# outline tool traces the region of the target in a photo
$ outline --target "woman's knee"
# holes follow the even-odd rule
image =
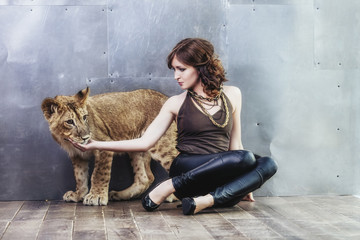
[[[276,161],[269,157],[263,157],[259,159],[258,160],[258,167],[260,167],[268,177],[270,177],[274,175],[277,172],[278,168],[278,163],[277,165]]]
[[[218,159],[221,160],[221,164],[231,169],[229,173],[232,172],[235,174],[244,173],[255,168],[256,166],[256,161],[254,156],[252,152],[244,150],[236,150],[234,151],[230,151],[222,153]]]
[[[237,159],[238,163],[241,168],[250,169],[256,167],[256,160],[254,155],[251,151],[243,150],[237,150],[239,151],[234,151],[237,155]]]

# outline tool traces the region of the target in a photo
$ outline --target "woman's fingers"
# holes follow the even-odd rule
[[[72,139],[68,138],[67,140],[71,143],[72,143],[73,146],[83,152],[85,152],[87,150],[85,146],[86,145],[83,145],[73,141]]]

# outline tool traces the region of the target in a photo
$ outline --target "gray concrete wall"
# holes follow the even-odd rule
[[[243,96],[242,129],[244,147],[259,154],[272,156],[279,164],[279,173],[255,194],[266,195],[360,194],[359,176],[360,168],[359,154],[360,132],[357,121],[360,117],[359,103],[360,29],[359,16],[360,2],[355,0],[338,1],[334,0],[210,0],[188,0],[182,1],[160,0],[119,1],[113,0],[57,0],[53,1],[37,0],[31,1],[0,1],[0,200],[60,199],[65,191],[74,188],[74,183],[71,164],[66,154],[52,139],[40,108],[42,98],[63,94],[70,95],[89,85],[93,94],[112,91],[124,91],[140,88],[152,88],[170,96],[181,92],[173,79],[172,72],[167,69],[165,59],[168,53],[177,42],[186,37],[201,37],[210,40],[214,45],[227,70],[230,85],[242,88]],[[127,159],[116,161],[114,168],[115,187],[123,187],[131,182],[131,171]]]

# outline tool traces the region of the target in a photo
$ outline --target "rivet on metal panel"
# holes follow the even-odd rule
[[[317,7],[316,10],[319,10],[319,7]]]
[[[68,11],[68,8],[65,8],[65,11]]]
[[[106,52],[103,52],[103,54],[106,54]]]
[[[102,9],[103,13],[105,10],[106,9]]]
[[[340,128],[337,128],[338,131],[340,131]]]
[[[339,175],[337,175],[337,178],[339,178]]]
[[[111,72],[109,75],[110,77],[114,75],[112,74]]]
[[[253,8],[253,11],[255,11],[255,8]]]
[[[30,9],[30,11],[33,11],[33,9]]]
[[[341,66],[342,64],[340,61],[338,65]]]
[[[88,82],[91,83],[91,79],[87,79]]]
[[[338,85],[338,89],[339,88],[342,86]]]
[[[255,124],[258,126],[260,126],[260,123]]]
[[[110,83],[114,83],[114,79],[110,79]]]
[[[320,65],[320,62],[317,62],[317,65]]]

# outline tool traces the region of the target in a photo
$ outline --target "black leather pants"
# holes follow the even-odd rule
[[[274,160],[268,157],[263,157],[256,160],[254,156],[250,151],[242,150],[205,155],[198,155],[180,154],[173,162],[170,169],[170,175],[174,187],[176,191],[175,194],[178,198],[191,197],[205,195],[210,193],[214,198],[214,207],[223,207],[235,205],[245,196],[249,193],[257,189],[276,173],[277,169],[277,165]]]

